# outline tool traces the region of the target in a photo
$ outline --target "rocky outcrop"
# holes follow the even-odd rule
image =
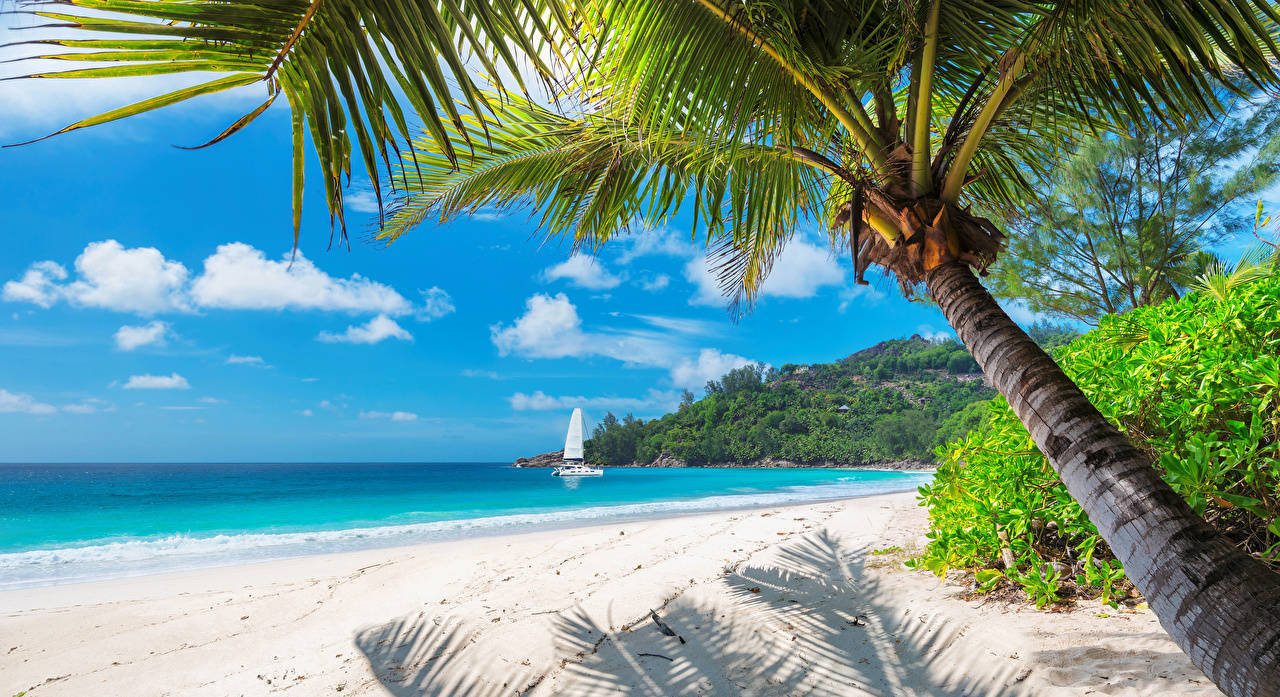
[[[536,455],[529,458],[522,457],[515,460],[513,466],[522,468],[529,467],[556,467],[563,464],[563,449],[558,451]]]
[[[653,462],[650,466],[657,467],[685,467],[689,464],[684,460],[675,457],[670,451],[664,450]]]

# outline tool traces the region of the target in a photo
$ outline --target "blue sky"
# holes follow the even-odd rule
[[[782,258],[753,314],[732,323],[686,227],[642,231],[608,246],[599,258],[571,257],[565,242],[543,240],[524,213],[478,215],[443,226],[426,225],[388,248],[360,241],[373,216],[366,184],[356,181],[348,195],[352,248],[332,246],[317,175],[310,178],[299,258],[287,263],[292,243],[287,112],[278,107],[236,137],[195,153],[169,146],[207,141],[250,101],[231,95],[0,152],[0,213],[8,245],[0,265],[0,458],[6,461],[502,460],[557,448],[570,407],[580,405],[597,418],[608,409],[653,417],[672,407],[684,387],[700,395],[705,381],[749,359],[778,364],[832,360],[886,338],[945,329],[937,310],[902,300],[887,282],[851,294],[849,263],[831,256],[817,236],[799,239]],[[108,90],[62,106],[29,84],[19,84],[0,135],[7,142],[42,134],[120,99]],[[16,90],[6,82],[0,103]]]
[[[797,237],[777,264],[752,315],[732,323],[685,220],[666,229],[640,231],[607,247],[599,257],[571,257],[565,242],[543,240],[525,213],[483,213],[442,226],[426,225],[387,248],[361,241],[375,215],[367,180],[356,179],[347,193],[351,249],[332,242],[318,173],[309,175],[302,239],[293,264],[288,114],[282,101],[244,131],[216,146],[195,152],[170,147],[203,143],[258,103],[261,91],[252,87],[18,148],[0,150],[0,220],[7,244],[0,271],[0,461],[500,461],[557,448],[573,405],[598,418],[607,410],[653,417],[673,407],[685,387],[700,395],[705,381],[749,360],[775,364],[831,361],[883,339],[947,331],[935,308],[906,302],[883,277],[868,288],[853,287],[847,258],[833,258],[813,229]],[[57,80],[0,82],[0,142],[12,143],[47,134],[77,119],[175,88],[190,77],[107,81]],[[0,25],[0,44],[21,36]],[[0,60],[33,49],[0,49]]]

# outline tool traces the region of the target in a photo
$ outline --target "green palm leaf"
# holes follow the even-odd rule
[[[449,149],[428,135],[418,141],[395,176],[406,192],[392,208],[375,237],[389,243],[431,216],[442,221],[487,207],[528,208],[540,212],[539,226],[546,234],[571,237],[576,247],[595,248],[638,224],[654,227],[668,224],[686,204],[694,207],[705,243],[717,249],[718,267],[729,289],[745,301],[765,277],[774,257],[794,232],[798,220],[819,214],[823,205],[824,180],[829,176],[818,159],[782,148],[757,144],[687,138],[669,128],[659,135],[647,132],[642,124],[626,123],[596,114],[577,119],[566,118],[509,92],[490,101],[499,106],[483,147],[465,153],[461,145],[481,139],[480,124],[468,117],[466,130],[450,131],[456,161],[443,155]]]

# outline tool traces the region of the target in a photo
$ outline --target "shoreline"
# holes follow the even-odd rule
[[[242,532],[232,536],[271,535],[309,537],[348,535],[352,541],[351,549],[324,549],[321,542],[310,541],[313,548],[254,557],[229,557],[211,562],[206,558],[184,565],[175,558],[172,566],[164,566],[162,556],[156,558],[159,565],[148,568],[127,568],[90,575],[0,583],[0,609],[4,607],[3,594],[50,587],[73,586],[108,581],[144,579],[152,576],[239,567],[320,556],[397,550],[425,545],[547,532],[568,531],[605,525],[663,519],[674,519],[771,508],[781,508],[901,493],[915,493],[914,486],[889,491],[854,494],[834,493],[793,500],[777,500],[784,493],[725,494],[695,499],[591,506],[538,513],[512,514],[453,519],[422,524],[392,525],[283,533]],[[108,545],[60,548],[46,551],[91,550]],[[213,540],[226,535],[209,537],[186,537],[193,542]],[[695,507],[731,499],[732,503],[701,508]],[[411,531],[431,526],[447,526],[427,531]],[[696,506],[690,510],[679,510],[682,505]],[[176,535],[148,542],[164,542]],[[258,549],[268,550],[280,548],[267,546]],[[646,510],[626,511],[633,508]]]
[[[840,463],[836,461],[797,461],[768,457],[744,463],[725,462],[691,465],[664,452],[659,458],[648,464],[636,462],[620,465],[585,463],[593,467],[609,469],[822,469],[836,469],[858,471],[935,472],[938,462],[908,459],[882,463]],[[511,465],[515,468],[553,468],[563,465],[563,449],[527,457],[518,457]]]
[[[707,513],[326,555],[109,581],[0,592],[0,696],[28,691],[28,697],[94,694],[150,696],[310,695],[587,695],[608,692],[651,695],[835,695],[942,694],[1077,695],[1090,690],[1114,694],[1218,695],[1164,635],[1149,610],[1110,611],[1084,604],[1074,613],[1052,613],[954,597],[962,590],[900,564],[922,541],[924,514],[909,492],[830,501]],[[654,616],[677,637],[660,632]]]
[[[258,581],[281,582],[303,571],[307,576],[323,575],[328,569],[355,567],[390,556],[398,556],[454,547],[464,548],[471,542],[493,542],[512,545],[562,533],[590,534],[613,530],[619,525],[688,521],[702,523],[725,516],[770,511],[772,515],[780,515],[792,509],[804,509],[825,504],[838,504],[876,498],[915,495],[912,489],[787,503],[762,504],[714,510],[663,513],[597,521],[541,525],[521,531],[496,531],[467,536],[345,551],[321,552],[219,565],[175,569],[134,575],[92,579],[18,588],[0,588],[0,614],[60,607],[74,597],[78,606],[86,597],[105,598],[107,602],[123,599],[114,593],[128,594],[141,585],[168,586],[171,579],[183,582],[189,579],[199,581],[226,574],[243,572],[242,577]],[[20,596],[67,596],[47,606],[27,606]]]

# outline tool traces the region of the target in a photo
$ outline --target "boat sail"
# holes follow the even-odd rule
[[[583,417],[581,408],[575,408],[571,415],[567,432],[563,456],[565,465],[553,469],[552,476],[603,476],[603,468],[594,468],[584,465],[583,430]]]
[[[583,443],[583,417],[581,408],[575,408],[570,418],[565,444],[563,458],[567,462],[582,462],[584,458]]]

